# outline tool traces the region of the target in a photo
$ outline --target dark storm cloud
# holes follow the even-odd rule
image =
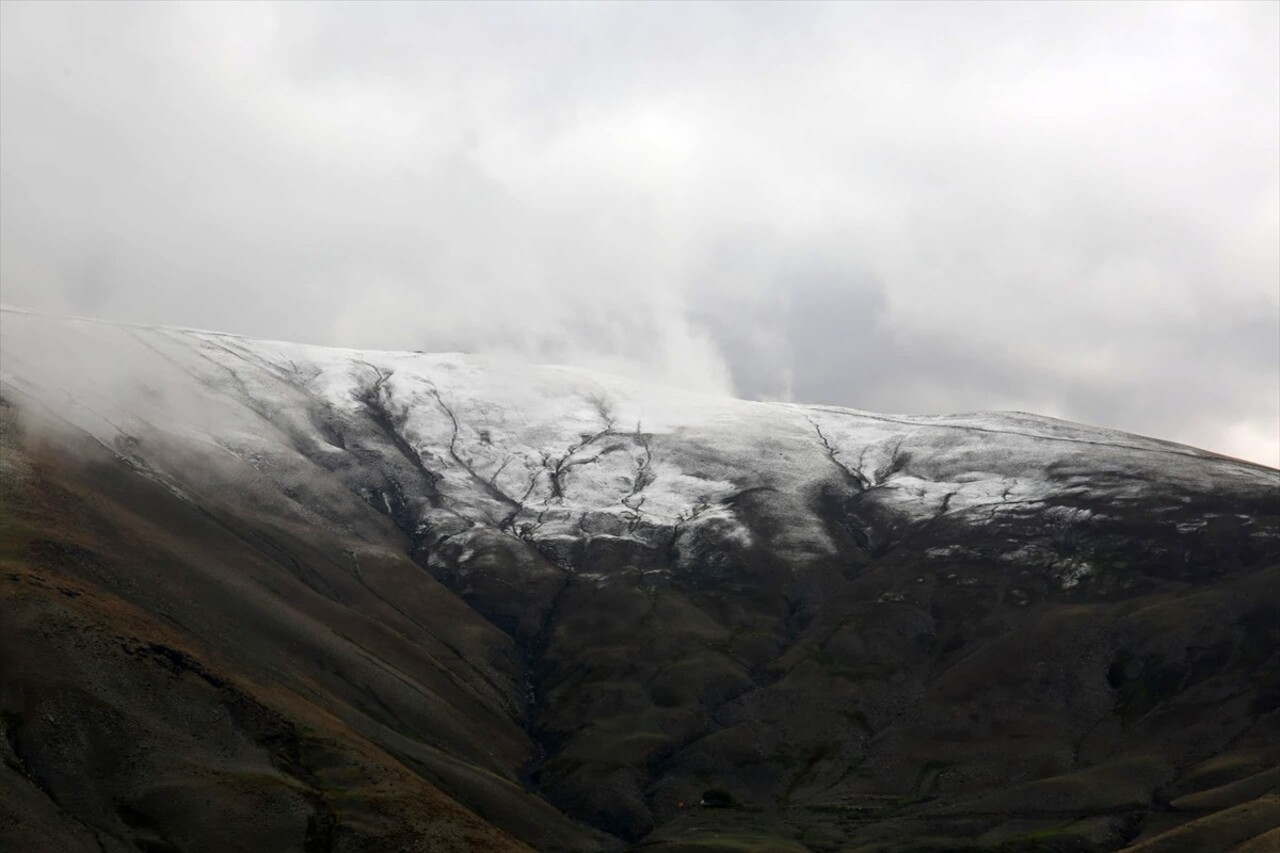
[[[1279,14],[1274,4],[385,4],[4,4],[0,9],[0,282],[5,300],[34,308],[339,344],[389,348],[499,350],[738,394],[906,411],[1019,408],[1128,429],[1278,463],[1280,407],[1280,167]]]

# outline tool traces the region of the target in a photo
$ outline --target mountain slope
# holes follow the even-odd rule
[[[4,398],[3,529],[0,828],[29,846],[63,826],[47,849],[521,849],[606,849],[633,843],[672,849],[960,849],[973,845],[1014,849],[1229,849],[1280,825],[1272,768],[1280,757],[1278,472],[1180,446],[1018,413],[916,418],[708,398],[571,369],[533,368],[471,356],[341,351],[207,333],[74,321],[9,310],[0,313],[0,391]],[[711,792],[736,806],[681,808]]]

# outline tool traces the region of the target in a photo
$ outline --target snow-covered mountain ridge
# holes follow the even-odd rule
[[[984,413],[948,416],[889,416],[832,407],[750,402],[699,395],[578,369],[528,366],[481,356],[363,351],[254,340],[234,335],[60,318],[4,309],[0,378],[6,393],[38,402],[139,467],[179,488],[187,463],[152,453],[153,444],[178,441],[218,459],[227,453],[290,496],[306,491],[312,465],[339,475],[352,491],[417,535],[458,535],[477,527],[513,535],[565,553],[584,538],[611,537],[654,548],[683,533],[749,539],[753,534],[735,515],[734,503],[750,493],[764,498],[787,530],[778,546],[793,560],[830,555],[830,537],[805,506],[815,490],[831,486],[856,496],[869,544],[886,523],[913,523],[944,515],[976,522],[1043,506],[1045,499],[1087,492],[1119,501],[1139,499],[1152,488],[1196,490],[1227,482],[1276,483],[1276,472],[1187,447],[1022,413]],[[324,502],[297,500],[298,514],[324,513]]]

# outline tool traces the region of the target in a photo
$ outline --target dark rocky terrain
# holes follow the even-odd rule
[[[0,358],[0,849],[19,851],[397,851],[404,850],[901,851],[1270,851],[1280,843],[1280,472],[1176,445],[1017,413],[921,418],[700,398],[577,371],[507,365],[478,358],[327,350],[202,333],[81,322],[3,311]]]

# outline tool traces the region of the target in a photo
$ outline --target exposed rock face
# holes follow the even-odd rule
[[[332,350],[213,334],[65,320],[6,310],[1,315],[3,615],[0,642],[0,847],[19,849],[193,850],[610,849],[641,841],[658,849],[874,849],[1187,850],[1265,844],[1280,820],[1274,768],[1280,757],[1280,473],[1178,445],[1021,414],[912,417],[707,398],[575,370],[526,367],[473,357]],[[710,791],[728,807],[693,806]]]

